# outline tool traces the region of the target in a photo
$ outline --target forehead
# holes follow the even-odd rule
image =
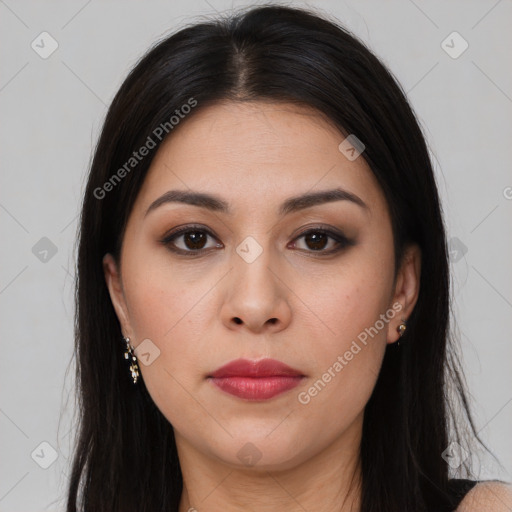
[[[384,199],[374,176],[364,159],[360,157],[350,161],[338,147],[345,137],[331,122],[314,109],[285,103],[258,102],[224,102],[199,109],[175,128],[159,148],[146,177],[137,202],[143,207],[168,190],[176,189],[206,192],[225,197],[234,210],[241,205],[246,209],[257,203],[259,210],[275,202],[281,203],[289,197],[312,191],[340,187],[359,196],[374,209],[383,208]]]

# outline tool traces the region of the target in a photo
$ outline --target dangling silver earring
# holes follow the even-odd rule
[[[134,353],[133,348],[130,343],[130,338],[122,336],[126,344],[126,350],[124,354],[124,358],[128,360],[128,359],[132,359],[130,367],[129,367],[134,384],[136,384],[139,376],[139,368],[137,363],[137,359]]]
[[[399,334],[399,340],[397,340],[397,347],[398,347],[400,343],[400,339],[404,334],[407,328],[407,325],[405,320],[403,318],[402,320],[398,327],[397,326],[397,331]]]

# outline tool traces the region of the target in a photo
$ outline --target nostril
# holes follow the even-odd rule
[[[242,320],[240,318],[236,317],[234,319],[235,323],[240,324],[242,323]]]

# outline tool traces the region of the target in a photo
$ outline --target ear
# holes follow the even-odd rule
[[[418,298],[419,293],[421,270],[421,250],[417,244],[411,244],[405,249],[401,264],[396,278],[394,294],[391,305],[400,304],[401,308],[388,325],[387,342],[391,344],[397,341],[400,337],[397,329],[402,320],[407,321],[413,310]]]
[[[123,336],[128,337],[133,337],[133,332],[130,324],[128,310],[125,299],[120,273],[118,269],[118,266],[113,256],[109,253],[106,253],[103,259],[103,268],[106,282],[109,292],[111,300],[120,324]]]

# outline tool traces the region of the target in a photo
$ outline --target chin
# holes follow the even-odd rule
[[[230,466],[239,470],[248,470],[256,472],[263,471],[283,471],[293,468],[307,458],[307,454],[302,451],[298,451],[297,447],[303,445],[288,434],[279,436],[277,435],[271,439],[272,434],[268,435],[269,430],[267,430],[259,435],[250,436],[246,433],[242,436],[235,436],[229,442],[229,446],[225,446],[221,453],[215,453],[216,457],[221,459]],[[229,452],[229,457],[226,461],[226,456]]]

